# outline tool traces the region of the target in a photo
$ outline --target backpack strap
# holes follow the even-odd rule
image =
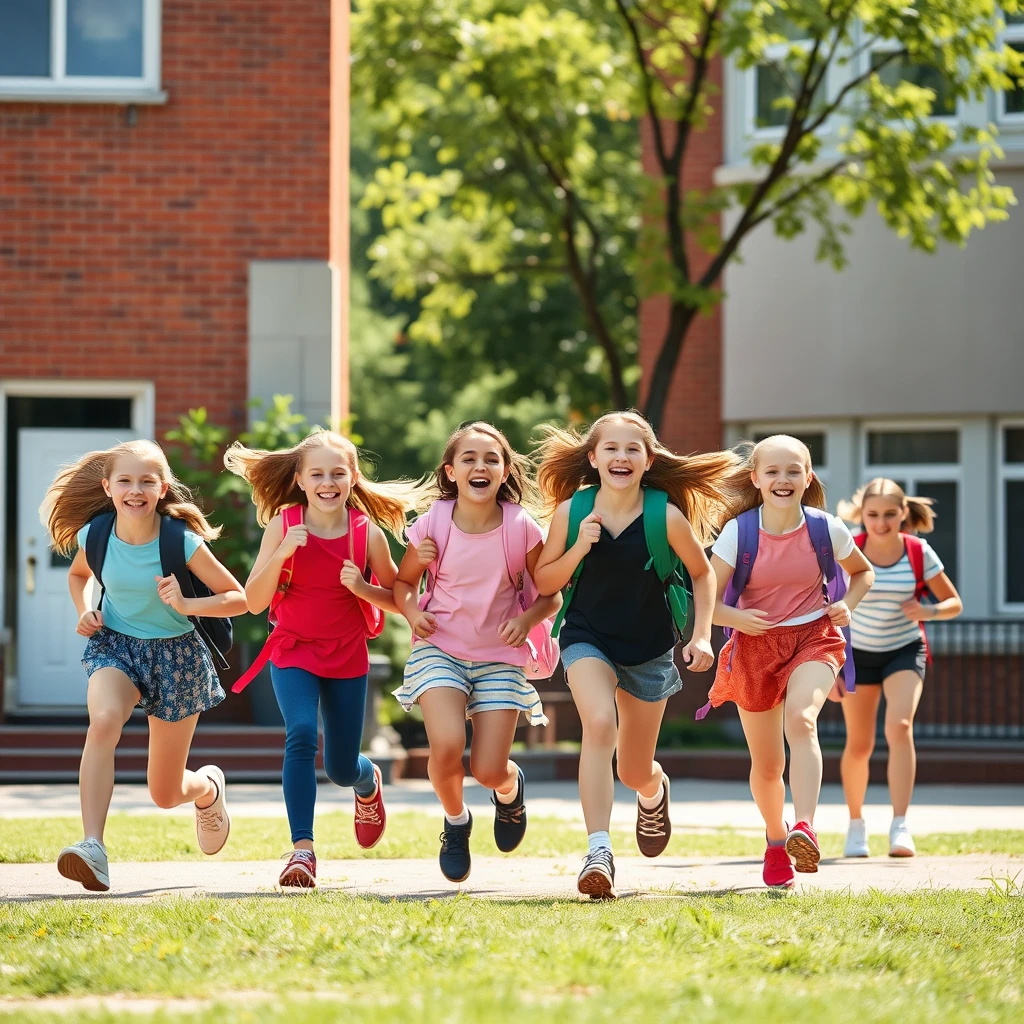
[[[427,568],[426,572],[423,608],[428,603],[435,587],[437,574],[450,536],[452,524],[455,501],[450,499],[443,499],[433,502],[426,514],[426,536],[433,540],[437,548],[437,557]]]
[[[742,513],[736,518],[737,530],[737,550],[736,563],[724,596],[724,603],[732,607],[736,607],[740,596],[747,585],[758,552],[760,523],[760,508],[753,508]]]
[[[502,536],[504,554],[508,576],[518,594],[524,590],[528,551],[527,524],[527,513],[519,504],[504,502],[501,505],[503,515]]]
[[[565,550],[567,551],[576,543],[583,520],[593,512],[598,489],[595,485],[575,491],[570,502]],[[552,638],[558,636],[575,590],[575,587],[582,572],[585,559],[581,559],[563,591],[563,602],[555,617],[551,632]]]
[[[669,545],[667,530],[667,516],[668,496],[666,492],[654,488],[646,487],[643,496],[643,524],[646,543],[650,559],[645,568],[653,566],[659,578],[663,583],[671,577],[677,568],[679,560]]]
[[[349,527],[348,531],[349,543],[349,558],[365,576],[368,565],[369,518],[363,511],[349,507]]]
[[[804,505],[804,513],[809,535],[823,576],[823,588],[826,599],[830,604],[841,601],[847,590],[846,574],[840,570],[836,560],[829,530],[830,517],[828,513],[820,509]],[[847,692],[855,692],[855,671],[852,644],[852,634],[849,626],[843,626],[841,631],[846,641],[846,661],[841,671]]]
[[[908,559],[914,575],[915,583],[915,599],[919,600],[928,594],[929,589],[924,577],[924,543],[919,537],[904,533],[903,538]]]
[[[862,532],[854,536],[854,541],[857,547],[863,551],[865,548],[867,540],[867,536],[866,532]]]
[[[184,538],[186,525],[183,520],[164,514],[160,520],[159,548],[161,567],[164,576],[174,575],[178,582],[184,597],[191,598],[196,597],[185,558]]]
[[[290,585],[294,571],[296,552],[283,564],[277,588],[272,596],[268,611],[268,620],[272,626],[276,624],[276,611]],[[282,522],[282,540],[292,526],[299,525],[304,521],[303,507],[299,505],[286,506],[281,512]]]
[[[101,513],[90,520],[86,538],[85,551],[87,564],[100,586],[100,595],[97,608],[101,607],[105,590],[102,579],[102,570],[110,536],[113,530],[116,517],[116,512],[109,512]]]

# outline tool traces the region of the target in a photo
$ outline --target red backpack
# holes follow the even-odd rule
[[[917,536],[901,532],[907,556],[914,575],[915,582],[914,599],[920,601],[931,593],[924,577],[924,542]],[[924,621],[919,623],[928,662],[932,661]],[[854,537],[855,543],[862,551],[865,547],[868,535],[865,531]]]

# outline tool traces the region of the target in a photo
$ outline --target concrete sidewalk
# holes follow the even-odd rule
[[[324,860],[317,865],[320,890],[390,899],[420,900],[450,897],[460,892],[480,898],[581,900],[574,883],[581,859],[476,856],[470,879],[460,887],[449,883],[440,874],[436,859],[394,860]],[[4,865],[0,871],[0,899],[24,901],[51,899],[146,901],[167,896],[302,898],[309,890],[278,890],[275,884],[282,866],[281,861],[255,862],[210,861],[199,863],[111,863],[111,892],[92,894],[59,875],[52,864]],[[797,891],[906,892],[925,889],[988,890],[992,879],[1024,878],[1024,861],[1003,856],[974,855],[959,857],[921,857],[912,859],[824,860],[817,874],[797,875]],[[655,897],[763,891],[760,858],[657,858],[618,857],[616,875],[620,896]]]
[[[921,786],[917,787],[908,820],[914,834],[1001,829],[1024,829],[1024,786]],[[745,783],[676,779],[672,785],[672,821],[675,829],[692,830],[730,828],[759,834],[764,827]],[[23,817],[79,817],[78,786],[64,784],[0,786],[0,819]],[[582,825],[583,819],[575,782],[527,782],[527,796],[530,816],[556,818]],[[280,788],[277,784],[229,784],[228,797],[233,817],[285,817],[285,809]],[[412,780],[385,787],[385,800],[389,812],[418,811],[442,817],[437,801],[427,781]],[[820,833],[845,833],[848,817],[840,786],[824,785],[815,824]],[[116,786],[111,811],[133,814],[193,814],[190,804],[166,812],[154,807],[142,785]],[[892,817],[885,786],[871,786],[864,813],[872,834],[886,833]],[[352,814],[352,792],[323,784],[318,793],[317,813],[336,811]],[[612,820],[620,825],[633,825],[636,813],[635,794],[620,785],[616,789]],[[489,811],[490,793],[467,778],[466,803],[472,809]]]

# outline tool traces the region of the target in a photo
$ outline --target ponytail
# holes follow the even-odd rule
[[[936,514],[933,509],[933,498],[907,496],[896,482],[888,478],[876,477],[858,489],[850,499],[839,502],[837,511],[841,518],[856,524],[863,524],[863,507],[866,499],[872,497],[885,497],[902,506],[905,512],[902,528],[917,533],[928,533],[933,531]]]

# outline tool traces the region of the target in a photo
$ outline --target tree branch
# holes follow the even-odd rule
[[[798,187],[792,190],[763,212],[752,219],[748,228],[748,233],[762,223],[770,219],[805,195],[826,182],[840,171],[850,162],[845,156],[831,165],[817,175],[804,179]]]
[[[811,123],[806,126],[806,133],[813,133],[839,109],[847,95],[870,78],[872,74],[876,73],[898,57],[906,56],[909,51],[905,49],[889,52],[884,60],[861,75],[847,83],[838,93],[835,100],[824,109]]]

